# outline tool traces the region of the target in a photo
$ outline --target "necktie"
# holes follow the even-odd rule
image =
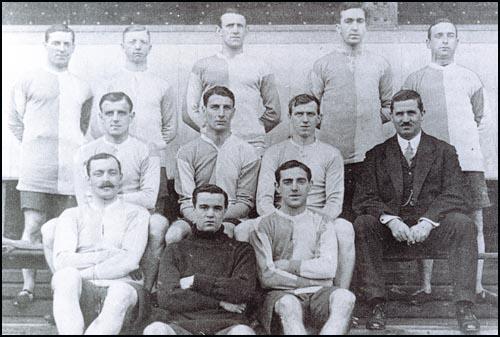
[[[414,156],[414,153],[410,142],[408,142],[408,145],[405,151],[404,156],[409,166],[411,166],[411,162]]]

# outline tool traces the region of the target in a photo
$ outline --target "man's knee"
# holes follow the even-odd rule
[[[151,215],[149,225],[149,239],[156,240],[163,240],[168,228],[168,220],[163,216],[157,213]]]
[[[176,335],[175,331],[167,324],[162,322],[153,322],[146,327],[143,332],[143,335]]]
[[[165,236],[166,245],[181,241],[182,239],[188,235],[191,229],[190,228],[189,224],[185,221],[181,219],[174,222],[171,225],[168,229]]]
[[[330,306],[334,305],[337,306],[348,307],[352,309],[354,306],[356,299],[355,295],[350,291],[346,289],[337,289],[331,293],[330,296]]]
[[[52,278],[52,289],[55,291],[62,289],[66,291],[77,290],[81,289],[82,278],[80,272],[75,268],[71,267],[67,267],[62,269],[55,272]]]
[[[354,241],[355,235],[352,223],[346,220],[341,218],[337,218],[334,222],[334,226],[338,239],[339,242],[344,243],[350,243],[354,244]]]
[[[256,334],[254,330],[248,326],[246,325],[241,324],[233,327],[229,330],[227,334],[230,335],[254,335]]]
[[[292,295],[285,295],[278,300],[275,304],[275,311],[278,315],[282,317],[295,316],[302,314],[302,308],[300,302],[296,296]]]
[[[129,307],[134,306],[137,302],[138,298],[137,291],[130,285],[124,282],[116,282],[109,286],[108,289],[105,301],[105,305],[110,309],[114,311],[126,311]]]
[[[55,236],[55,232],[58,221],[58,218],[54,218],[45,223],[41,228],[42,240],[44,247],[49,248],[47,249],[52,249],[53,247]]]

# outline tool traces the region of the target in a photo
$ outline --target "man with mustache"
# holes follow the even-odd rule
[[[239,224],[239,220],[247,218],[250,211],[254,206],[257,180],[260,164],[260,159],[253,147],[232,133],[231,122],[235,113],[236,97],[227,87],[216,86],[207,90],[203,96],[203,113],[205,121],[206,129],[198,138],[181,147],[177,154],[177,167],[178,175],[175,180],[176,191],[179,195],[180,209],[183,219],[174,222],[166,233],[166,244],[177,242],[190,233],[195,219],[192,195],[194,189],[203,184],[213,183],[221,187],[229,195],[229,205],[225,213],[224,226],[226,233],[232,238],[235,224]]]
[[[335,279],[335,285],[342,288],[349,289],[355,262],[354,233],[351,223],[338,217],[342,210],[342,203],[344,190],[343,161],[340,151],[328,144],[322,142],[316,138],[315,131],[321,120],[321,115],[319,109],[319,101],[312,95],[302,94],[290,99],[289,110],[291,129],[291,138],[269,148],[263,156],[257,191],[257,211],[262,217],[275,211],[275,201],[280,197],[275,195],[275,171],[283,163],[290,160],[299,160],[308,166],[312,172],[311,188],[307,200],[307,207],[330,218],[336,230],[339,251],[338,268]],[[245,240],[252,228],[246,229],[249,221],[257,224],[256,220],[250,220],[235,228],[235,235],[238,240]]]
[[[43,67],[25,74],[13,87],[11,106],[8,123],[11,131],[21,143],[19,180],[17,188],[20,192],[20,202],[24,217],[24,229],[20,243],[27,243],[34,246],[40,246],[41,241],[40,227],[48,220],[58,216],[64,209],[75,206],[72,168],[73,164],[72,159],[75,152],[84,142],[89,122],[93,96],[89,86],[86,82],[68,71],[68,66],[75,47],[75,34],[73,30],[62,24],[50,26],[45,32],[45,49],[47,53],[47,60]],[[32,303],[35,284],[35,270],[23,269],[23,289],[14,300],[14,305],[24,307]]]
[[[150,32],[145,26],[135,25],[124,28],[121,46],[125,56],[125,66],[117,73],[112,76],[112,80],[105,85],[105,93],[112,92],[123,92],[129,96],[134,104],[135,115],[129,129],[131,135],[148,144],[152,143],[158,148],[160,155],[160,187],[155,209],[156,213],[173,217],[168,213],[172,210],[168,207],[169,200],[167,186],[167,175],[173,182],[175,155],[168,146],[176,138],[177,126],[177,99],[173,86],[163,79],[157,76],[148,66],[148,60],[152,47]],[[96,129],[93,134],[94,138],[101,137],[103,133]]]
[[[342,217],[352,222],[355,216],[352,210],[352,199],[354,192],[355,180],[359,173],[360,167],[365,157],[366,151],[384,140],[382,124],[390,120],[389,115],[389,108],[392,91],[392,74],[390,66],[386,59],[367,50],[363,46],[363,39],[366,33],[366,11],[363,7],[361,2],[346,2],[339,7],[340,22],[337,26],[337,30],[341,38],[339,48],[316,61],[310,74],[310,93],[321,102],[322,121],[318,139],[340,150],[344,160],[344,193]]]
[[[358,216],[354,223],[356,239],[356,255],[363,289],[372,311],[366,324],[367,329],[385,329],[386,321],[385,306],[386,292],[382,261],[384,252],[414,256],[447,253],[454,293],[458,324],[461,332],[478,332],[480,325],[473,312],[475,273],[477,266],[477,246],[474,222],[467,215],[468,207],[464,190],[464,179],[454,147],[423,132],[421,126],[425,111],[420,95],[413,90],[402,90],[394,95],[391,105],[391,116],[397,135],[376,146],[367,153],[356,187],[353,206]]]
[[[281,111],[278,93],[273,74],[268,66],[260,59],[254,58],[243,51],[244,40],[247,33],[247,26],[245,17],[236,10],[228,9],[220,18],[220,23],[217,29],[222,41],[222,50],[215,55],[200,60],[194,65],[190,76],[182,112],[182,120],[194,130],[203,132],[203,117],[201,106],[201,98],[204,92],[209,88],[216,85],[229,87],[234,93],[236,99],[235,106],[235,114],[232,124],[232,128],[235,135],[253,145],[260,157],[266,147],[266,134],[279,124]]]
[[[60,225],[56,228],[53,254],[55,270],[52,280],[54,317],[59,334],[102,334],[107,335],[118,334],[125,323],[133,325],[142,321],[145,311],[145,294],[140,282],[135,281],[129,276],[130,272],[137,268],[147,242],[148,232],[149,213],[144,207],[124,201],[119,195],[122,179],[121,164],[115,156],[107,153],[98,153],[87,159],[85,168],[91,191],[86,203],[81,204],[77,207],[68,209],[58,218]]]
[[[459,41],[457,27],[450,21],[446,19],[439,19],[428,28],[427,46],[431,51],[431,64],[409,75],[402,88],[418,91],[421,95],[427,111],[427,116],[423,123],[426,132],[455,146],[457,150],[460,165],[466,176],[467,194],[470,198],[471,217],[476,225],[477,231],[478,253],[485,253],[485,242],[483,230],[483,214],[482,209],[490,206],[484,172],[486,168],[485,164],[491,163],[491,158],[483,158],[482,147],[487,146],[489,127],[492,123],[485,87],[476,73],[455,63],[454,58]],[[425,260],[423,271],[423,287],[412,295],[411,303],[420,304],[432,299],[431,292],[432,260]],[[476,279],[476,293],[477,301],[498,304],[498,295],[482,288],[483,260],[479,260]]]
[[[266,297],[259,314],[260,321],[267,333],[275,333],[272,322],[277,315],[284,335],[306,335],[305,324],[310,325],[323,335],[332,335],[347,334],[350,326],[350,320],[356,297],[348,290],[335,287],[332,280],[336,277],[337,253],[337,239],[335,227],[330,217],[307,208],[307,199],[310,194],[312,173],[309,167],[297,160],[289,160],[279,166],[275,171],[275,187],[281,198],[281,208],[263,217],[256,230],[252,232],[250,241],[256,252],[259,279],[262,287],[267,290]]]
[[[149,210],[151,214],[149,226],[149,234],[147,247],[141,265],[144,276],[144,289],[151,291],[155,281],[158,268],[159,259],[164,246],[164,234],[168,225],[167,219],[162,215],[155,212],[155,206],[158,193],[160,179],[159,166],[159,152],[129,134],[129,126],[135,116],[133,103],[127,95],[121,92],[112,92],[104,95],[98,104],[101,110],[99,115],[105,132],[104,136],[81,147],[75,155],[74,177],[76,194],[79,205],[85,204],[90,191],[84,168],[86,158],[101,152],[113,154],[120,160],[123,173],[123,178],[120,193],[124,201],[141,206]],[[55,220],[44,225],[42,229],[45,254],[49,266],[52,266],[51,251],[53,243],[53,233],[58,221]]]
[[[223,189],[215,185],[209,184],[199,186],[193,190],[193,200],[195,223],[192,236],[174,244],[168,246],[163,255],[158,278],[159,288],[158,294],[160,307],[167,310],[157,317],[158,321],[151,324],[144,330],[144,335],[198,334],[237,335],[254,335],[255,333],[248,325],[250,321],[248,316],[249,308],[256,301],[256,287],[257,283],[255,254],[250,244],[237,241],[226,236],[222,224],[228,205],[228,196]]]

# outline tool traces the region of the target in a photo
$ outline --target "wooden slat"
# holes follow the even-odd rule
[[[19,309],[13,305],[11,299],[6,300],[2,298],[2,316],[31,317],[37,317],[35,316],[42,317],[48,314],[52,314],[52,300],[37,300],[33,302],[30,306],[24,309]]]
[[[16,249],[8,253],[2,252],[2,268],[9,268],[16,269],[24,267],[24,268],[43,269],[47,269],[48,267],[46,263],[43,251],[39,250],[24,250]]]
[[[2,269],[2,283],[18,283],[23,282],[23,280],[21,270],[15,269]],[[38,270],[36,274],[36,282],[39,283],[49,283],[51,279],[51,274],[49,270]]]
[[[7,299],[15,297],[22,288],[22,283],[2,283],[2,298]],[[49,283],[36,284],[34,293],[35,299],[52,299],[52,294],[51,287]]]

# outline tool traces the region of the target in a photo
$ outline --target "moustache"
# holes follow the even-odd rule
[[[106,188],[108,187],[110,188],[114,188],[115,186],[115,185],[108,181],[106,182],[105,182],[98,187],[102,188]]]
[[[410,126],[413,124],[411,123],[402,123],[401,126],[405,127],[406,126]]]

